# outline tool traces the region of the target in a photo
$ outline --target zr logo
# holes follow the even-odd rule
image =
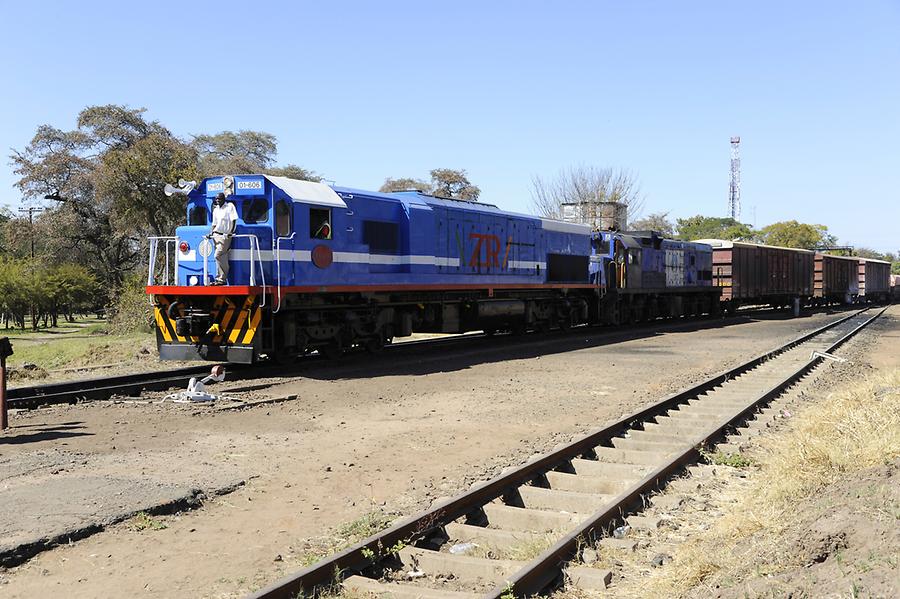
[[[495,235],[487,234],[482,234],[471,232],[469,238],[477,240],[469,262],[469,266],[474,267],[491,267],[500,265],[498,256],[501,245],[499,238]],[[484,261],[481,258],[484,252]],[[482,248],[485,248],[483,253]]]

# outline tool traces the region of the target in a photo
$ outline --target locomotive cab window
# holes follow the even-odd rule
[[[315,239],[321,239],[328,240],[332,239],[331,210],[320,208],[310,208],[310,226],[309,230],[310,238]]]
[[[290,236],[292,227],[291,226],[291,208],[288,202],[282,200],[275,204],[275,226],[276,236],[281,237],[285,237]]]
[[[195,226],[208,224],[208,212],[206,206],[193,206],[189,213],[189,225]]]
[[[243,200],[242,209],[244,223],[249,224],[255,224],[265,222],[268,216],[268,201],[264,198],[256,198]]]

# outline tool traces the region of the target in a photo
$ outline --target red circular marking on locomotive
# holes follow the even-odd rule
[[[318,245],[312,250],[312,262],[318,267],[323,269],[329,267],[333,262],[333,252],[328,246]]]

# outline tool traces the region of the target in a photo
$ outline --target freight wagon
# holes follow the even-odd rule
[[[856,301],[859,294],[859,258],[816,253],[815,258],[814,284],[813,295],[815,303],[819,305],[834,303],[848,304]]]
[[[891,263],[880,260],[860,258],[858,267],[859,277],[859,295],[860,301],[869,302],[882,302],[888,300],[891,292],[890,285],[890,276]]]
[[[808,250],[786,248],[728,240],[706,239],[697,242],[711,245],[713,249],[712,280],[714,285],[721,288],[723,308],[731,313],[742,305],[756,305],[787,306],[797,301],[801,304],[813,294],[813,277],[815,253]]]

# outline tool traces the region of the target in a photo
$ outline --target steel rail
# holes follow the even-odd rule
[[[624,515],[639,507],[645,495],[661,487],[662,483],[681,471],[686,466],[697,462],[702,458],[700,448],[723,437],[725,432],[743,422],[759,408],[774,399],[823,360],[823,356],[814,356],[792,373],[776,383],[737,414],[725,418],[698,443],[689,447],[664,464],[649,473],[631,487],[625,490],[600,511],[593,515],[526,566],[484,597],[496,599],[511,593],[518,598],[538,594],[561,576],[563,566],[576,557],[581,541],[597,536],[598,531],[608,530],[615,524],[623,520]],[[879,312],[854,328],[828,347],[826,353],[832,352],[881,315],[887,308],[882,308]]]
[[[675,393],[603,428],[587,434],[563,447],[472,488],[459,496],[449,499],[411,517],[403,519],[392,526],[294,574],[290,575],[251,595],[251,599],[291,599],[334,582],[336,573],[361,572],[373,565],[372,555],[385,557],[385,549],[400,543],[409,544],[445,524],[475,511],[508,491],[540,476],[563,463],[586,453],[628,430],[638,423],[659,415],[752,369],[776,355],[786,351],[865,312],[867,308],[835,320],[737,366],[725,370],[691,387]],[[547,586],[548,581],[536,570],[531,574],[519,576],[513,583],[523,589]],[[555,547],[537,559],[551,563],[561,564],[560,555],[567,555],[571,548],[568,542],[563,546]],[[649,490],[661,476],[654,472],[644,478],[629,496]],[[591,519],[596,520],[613,515],[621,516],[620,508],[616,507]],[[689,460],[694,453],[685,452],[679,459]],[[504,586],[500,594],[508,592],[510,587]]]
[[[184,383],[191,377],[210,372],[211,365],[198,366],[144,373],[121,375],[14,388],[8,391],[9,407],[30,409],[49,404],[73,403],[80,400],[97,399],[106,399],[117,394],[134,395],[146,390],[157,390],[166,389],[174,385]],[[230,369],[237,365],[229,365]]]
[[[191,377],[208,373],[214,362],[202,365],[144,373],[129,374],[61,382],[9,389],[7,395],[9,409],[33,409],[43,405],[68,404],[89,400],[104,400],[117,395],[133,396],[145,391],[156,391],[184,385]],[[612,327],[606,332],[603,326],[585,325],[574,327],[567,331],[555,330],[548,334],[557,337],[563,337],[589,330],[594,331],[598,330],[614,339],[636,335],[646,331],[671,331],[707,322],[714,326],[733,317],[714,317],[705,315],[677,320],[659,320]],[[252,365],[226,364],[227,371],[241,373],[238,379],[301,375],[307,359],[320,360],[320,355],[306,355],[295,364],[281,365],[263,363]],[[385,346],[385,350],[396,352],[413,351],[424,346],[449,347],[493,339],[484,333],[467,333],[448,337],[405,341]],[[746,318],[759,313],[774,313],[770,308],[735,314],[737,318]],[[525,344],[536,341],[533,336],[524,336],[519,340]],[[508,336],[498,335],[501,340]],[[540,340],[547,339],[547,333]]]
[[[163,390],[175,385],[183,385],[190,377],[208,373],[214,363],[208,362],[201,365],[143,373],[117,375],[12,388],[8,390],[9,407],[16,409],[33,409],[43,405],[74,403],[80,400],[102,400],[117,395],[135,395],[146,390]],[[446,347],[487,340],[492,338],[484,333],[465,333],[448,337],[403,341],[388,345],[384,349],[394,352],[413,351],[424,346]],[[608,332],[612,335],[633,335],[646,330],[670,330],[691,326],[700,322],[719,322],[707,316],[676,321],[666,320],[617,327]],[[299,373],[307,359],[318,360],[318,355],[306,355],[295,364],[280,365],[264,363],[252,365],[255,378],[270,376],[291,376]],[[250,365],[234,364],[224,364],[230,372],[251,372]],[[572,328],[569,332],[553,331],[549,334],[558,336],[600,327],[588,325]],[[527,343],[535,339],[525,336],[522,341]]]

